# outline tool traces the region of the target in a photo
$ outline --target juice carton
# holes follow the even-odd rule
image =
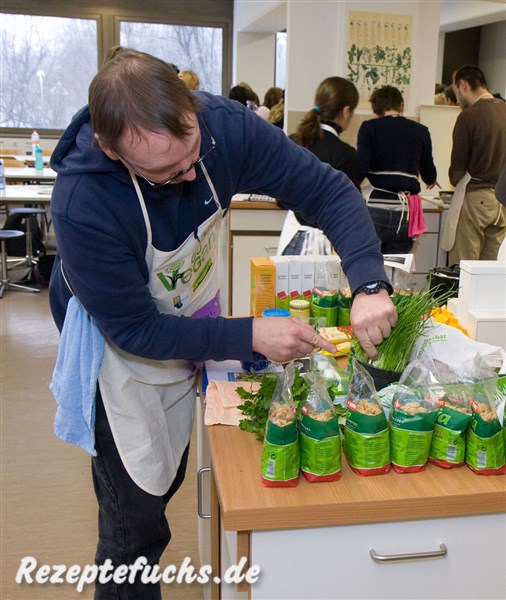
[[[289,301],[293,300],[302,299],[301,292],[302,294],[302,263],[300,260],[300,256],[289,256]]]
[[[304,255],[299,257],[301,261],[302,265],[301,282],[301,295],[304,300],[311,301],[312,288],[314,284],[315,256],[309,255]]]
[[[263,310],[274,307],[275,303],[276,268],[272,260],[266,257],[252,257],[250,262],[251,268],[250,293],[250,314],[256,317],[261,317]]]
[[[275,307],[277,308],[288,309],[290,300],[289,293],[289,261],[288,256],[272,256],[271,259],[275,266],[276,270],[275,302]]]

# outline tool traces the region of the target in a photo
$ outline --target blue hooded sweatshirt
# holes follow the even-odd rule
[[[203,360],[250,359],[252,354],[252,318],[194,318],[160,313],[147,287],[149,275],[145,259],[147,233],[140,205],[128,171],[122,163],[108,159],[94,140],[88,109],[84,108],[75,117],[61,138],[52,156],[51,166],[58,173],[52,196],[51,210],[58,251],[58,256],[50,282],[50,305],[56,323],[61,331],[71,293],[63,277],[60,262],[73,292],[107,337],[126,352],[150,359],[164,360],[169,359]],[[200,156],[210,148],[212,135],[217,147],[203,160],[223,208],[228,208],[234,193],[255,189],[278,199],[281,206],[302,214],[307,222],[319,227],[326,233],[340,256],[352,290],[367,282],[386,279],[379,243],[365,204],[356,188],[344,174],[319,161],[313,154],[289,140],[282,131],[233,100],[197,91],[201,106],[198,116],[202,136]],[[153,245],[161,251],[170,251],[179,247],[216,209],[214,202],[209,202],[211,192],[201,169],[197,166],[195,180],[152,189],[147,182],[138,177],[152,227]]]

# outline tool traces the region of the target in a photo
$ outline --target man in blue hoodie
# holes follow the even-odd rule
[[[251,359],[254,350],[278,362],[305,356],[316,347],[334,349],[310,328],[296,319],[220,318],[217,241],[220,223],[235,192],[253,189],[277,198],[282,206],[302,214],[306,221],[322,229],[336,248],[355,296],[351,320],[360,343],[373,358],[377,353],[375,348],[396,324],[397,315],[388,295],[392,290],[385,274],[379,244],[362,198],[350,180],[286,138],[284,133],[234,101],[200,92],[191,93],[167,64],[149,55],[130,51],[121,53],[105,64],[90,86],[89,105],[76,115],[53,153],[51,165],[58,173],[52,197],[52,213],[59,254],[50,283],[50,307],[61,330],[70,298],[75,295],[105,337],[105,348],[99,371],[96,399],[95,450],[91,471],[99,504],[99,540],[96,563],[133,564],[139,556],[156,565],[171,535],[164,513],[168,501],[184,479],[195,397],[195,363],[205,360]],[[134,583],[97,582],[96,598],[161,598],[158,584],[143,585],[138,577]]]

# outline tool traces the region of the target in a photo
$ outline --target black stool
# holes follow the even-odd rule
[[[0,289],[0,298],[2,298],[6,291],[11,289],[39,293],[41,290],[10,281],[8,274],[7,253],[6,240],[16,238],[25,235],[24,232],[16,230],[0,230],[0,234],[1,250],[0,255],[2,274],[1,272]]]
[[[46,212],[44,208],[28,207],[10,209],[9,215],[19,215],[24,218],[26,233],[26,255],[24,261],[20,264],[16,264],[16,268],[24,266],[28,268],[31,268],[37,264],[37,261],[33,254],[32,233],[30,225],[30,216],[45,215]]]

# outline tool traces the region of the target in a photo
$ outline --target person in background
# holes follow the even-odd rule
[[[270,87],[266,92],[264,96],[264,100],[262,105],[258,109],[257,114],[263,118],[269,121],[269,116],[271,109],[283,99],[284,93],[282,89],[277,87]]]
[[[314,107],[305,114],[294,134],[289,137],[299,145],[306,148],[318,157],[321,161],[346,174],[355,186],[360,190],[360,172],[357,152],[353,147],[340,139],[339,135],[349,127],[359,100],[359,94],[353,83],[341,77],[335,76],[324,79],[319,85],[315,94]],[[299,215],[289,212],[286,217],[279,244],[278,253],[287,255],[298,254],[330,254],[333,248],[321,231],[312,227]]]
[[[198,90],[200,86],[199,76],[193,71],[189,70],[180,71],[178,75],[180,79],[182,79],[190,90]]]
[[[434,104],[437,105],[441,105],[445,104],[445,100],[444,93],[445,87],[443,84],[437,83],[435,85],[434,100]]]
[[[432,143],[428,128],[403,116],[404,107],[403,96],[397,88],[388,85],[374,90],[370,98],[372,109],[377,117],[363,122],[358,133],[357,148],[360,166],[360,176],[362,180],[367,177],[369,184],[362,190],[380,241],[383,254],[399,253],[403,254],[411,251],[414,240],[426,230],[419,193],[421,189],[418,177],[422,179],[428,189],[438,186],[436,169],[432,154]]]
[[[255,93],[250,89],[246,88],[241,85],[236,85],[231,88],[228,95],[229,99],[239,102],[254,112],[258,111],[257,110],[257,105],[255,101]]]
[[[307,324],[293,318],[221,318],[219,300],[219,227],[236,192],[253,186],[323,230],[339,253],[354,296],[351,319],[356,337],[372,359],[378,355],[375,346],[388,336],[398,319],[377,238],[360,194],[344,174],[324,164],[239,103],[204,92],[191,92],[165,62],[142,52],[132,56],[118,56],[102,66],[89,87],[89,103],[73,119],[53,152],[51,164],[57,175],[52,198],[52,215],[58,250],[49,288],[51,311],[62,336],[62,347],[75,351],[69,359],[76,368],[67,379],[70,390],[57,401],[58,426],[70,434],[64,439],[92,446],[93,482],[99,506],[99,541],[95,562],[131,565],[144,556],[149,565],[156,565],[171,536],[164,509],[184,478],[195,403],[196,363],[208,360],[252,360],[255,351],[279,363],[306,356],[318,346],[330,352],[336,350]],[[124,583],[97,581],[95,600],[153,600],[161,597],[159,584],[144,584],[137,575]],[[87,428],[80,423],[85,413],[95,416]],[[100,341],[103,337],[103,356],[95,356]],[[84,360],[94,368],[81,368]],[[92,392],[82,398],[79,390]],[[76,321],[86,326],[78,330]],[[148,89],[150,102],[144,101]]]
[[[444,90],[444,103],[445,105],[454,106],[458,106],[457,99],[455,94],[451,85],[447,86]]]
[[[257,108],[260,106],[260,101],[258,96],[251,86],[247,83],[242,81],[237,84],[237,85],[244,88],[249,91],[252,92],[254,98],[253,100]]]
[[[506,209],[497,200],[493,192],[501,171],[506,162],[506,103],[489,92],[483,72],[475,65],[463,65],[453,75],[453,88],[458,102],[462,110],[455,123],[449,175],[450,183],[456,187],[446,221],[442,242],[443,249],[449,251],[449,264],[457,264],[462,260],[495,260],[500,246],[506,235]]]
[[[284,124],[284,96],[272,107],[269,113],[268,121],[283,130]]]

